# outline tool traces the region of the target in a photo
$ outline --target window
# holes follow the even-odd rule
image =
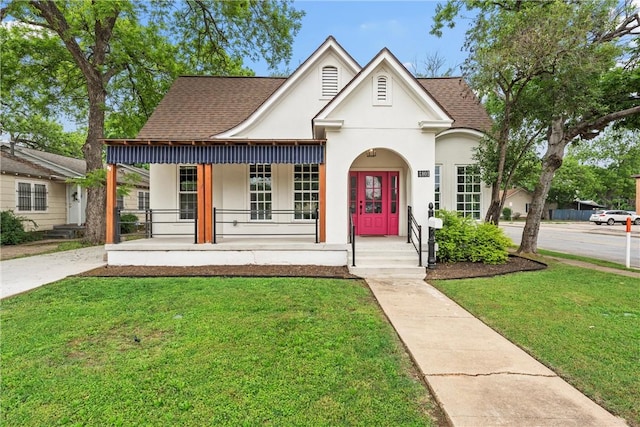
[[[272,187],[271,164],[255,164],[250,166],[249,178],[250,186],[250,198],[251,220],[272,220],[272,195],[271,191]]]
[[[179,207],[180,211],[179,216],[180,219],[195,219],[197,207],[197,170],[195,166],[179,166]]]
[[[31,211],[31,183],[18,183],[18,202],[17,206],[19,211]]]
[[[38,211],[42,212],[47,210],[47,196],[48,192],[46,184],[40,184],[25,182],[17,182],[17,211]]]
[[[474,219],[480,219],[480,202],[481,182],[478,167],[472,166],[457,166],[457,201],[456,210],[461,213],[466,217],[470,217]]]
[[[294,219],[314,219],[316,211],[318,207],[319,193],[319,173],[317,164],[296,164],[294,167],[294,208],[295,212]]]
[[[434,200],[434,207],[435,211],[440,210],[441,198],[441,165],[435,165],[434,178],[435,183]]]
[[[149,209],[149,192],[145,191],[139,191],[138,194],[138,210],[145,210]]]
[[[116,207],[120,209],[124,209],[124,196],[122,195],[117,195],[116,198]]]
[[[322,97],[331,97],[335,96],[338,92],[338,68],[334,66],[324,66],[322,69]]]

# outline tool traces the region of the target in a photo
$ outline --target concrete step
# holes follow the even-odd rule
[[[386,278],[409,279],[414,279],[423,280],[426,276],[426,271],[425,267],[420,267],[416,266],[412,267],[404,266],[399,267],[389,266],[380,266],[376,267],[372,266],[361,266],[351,267],[350,265],[349,270],[351,274],[364,278]]]
[[[85,227],[71,224],[65,225],[58,225],[54,226],[52,230],[48,230],[44,233],[46,238],[50,238],[71,239],[83,237],[85,231]]]
[[[365,278],[384,278],[388,277],[407,279],[424,279],[426,275],[426,268],[418,266],[419,259],[416,251],[413,245],[405,241],[395,240],[378,240],[374,241],[365,239],[361,242],[356,240],[356,267],[351,267],[352,259],[351,247],[349,247],[349,271],[353,274]],[[426,256],[423,251],[423,265],[426,260]]]

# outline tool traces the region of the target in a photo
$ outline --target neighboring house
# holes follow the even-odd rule
[[[18,146],[12,150],[9,143],[1,143],[0,148],[0,211],[11,210],[18,216],[24,217],[35,222],[38,230],[50,230],[55,226],[68,224],[83,225],[86,219],[86,190],[75,184],[66,182],[68,179],[83,177],[86,169],[86,161]],[[134,190],[118,201],[126,207],[138,207],[139,197],[148,202],[149,186],[148,170],[127,166],[121,169],[118,182],[123,182],[122,177],[124,173],[137,173],[141,178]],[[28,221],[24,223],[26,229],[30,230],[35,227]]]
[[[426,229],[430,202],[438,209],[456,210],[475,219],[483,219],[490,200],[490,188],[481,182],[472,157],[474,148],[491,125],[489,116],[462,78],[415,78],[385,47],[363,68],[330,36],[289,78],[183,76],[177,79],[135,139],[106,139],[108,171],[108,243],[117,241],[114,213],[114,174],[122,164],[150,163],[151,190],[150,201],[151,209],[173,211],[172,222],[153,223],[153,235],[174,234],[189,236],[197,243],[216,243],[219,251],[234,238],[271,235],[284,240],[286,235],[311,234],[317,226],[321,248],[336,255],[331,262],[344,265],[351,221],[358,235],[407,236],[409,205],[417,222]],[[210,253],[195,262],[195,253],[184,254],[183,259],[170,260],[163,242],[165,263],[223,263]],[[109,258],[124,249],[108,244]],[[321,254],[314,254],[316,263],[324,263]],[[200,250],[212,252],[212,246],[200,245]],[[134,263],[133,253],[121,257]]]
[[[592,200],[575,200],[572,204],[571,208],[580,211],[593,211],[593,210],[605,208],[606,206],[600,204]]]
[[[526,189],[520,188],[514,188],[506,190],[506,195],[504,207],[511,209],[511,214],[513,219],[522,218],[526,218],[532,199],[532,193]]]
[[[510,208],[512,212],[512,218],[516,219],[519,218],[526,218],[529,211],[529,208],[533,197],[533,193],[523,188],[518,187],[507,190],[504,207]],[[546,202],[543,211],[542,219],[549,219],[549,210],[557,209],[557,203],[550,203]]]

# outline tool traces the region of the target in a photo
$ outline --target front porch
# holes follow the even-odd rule
[[[126,241],[118,244],[107,244],[105,248],[108,256],[107,264],[111,266],[168,266],[175,267],[261,265],[313,265],[339,267],[347,266],[352,274],[363,277],[425,278],[426,271],[416,250],[415,242],[407,243],[407,236],[357,236],[355,245],[315,243],[306,237],[227,237],[220,239],[217,244],[196,244],[191,237],[180,237],[158,237]]]

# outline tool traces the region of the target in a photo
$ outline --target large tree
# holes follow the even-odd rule
[[[593,176],[592,181],[586,180],[579,180],[580,189],[588,190],[587,196],[610,208],[619,209],[633,209],[635,202],[635,180],[632,176],[640,173],[640,131],[616,127],[608,127],[605,131],[593,139],[574,144],[569,147],[569,154],[582,168],[587,176]],[[557,173],[552,186],[553,191],[557,183]],[[566,160],[558,173],[562,172],[566,165]]]
[[[636,52],[629,49],[629,42],[640,23],[630,4],[618,5],[617,1],[598,1],[567,2],[559,1],[528,2],[506,0],[499,2],[451,1],[440,9],[435,22],[434,31],[440,31],[445,22],[452,26],[463,7],[477,12],[475,24],[467,33],[467,48],[471,54],[466,63],[466,70],[474,87],[499,105],[497,117],[498,131],[493,134],[496,139],[497,181],[502,186],[505,181],[504,173],[510,147],[510,136],[514,129],[520,129],[525,125],[533,134],[544,131],[546,148],[519,250],[525,252],[535,252],[537,248],[537,235],[546,197],[555,172],[561,166],[565,148],[569,143],[579,138],[589,138],[613,121],[621,120],[640,112],[637,96],[638,88],[628,86],[638,72]],[[496,183],[491,208],[501,201],[496,201]]]
[[[20,85],[34,79],[34,89],[50,87],[49,107],[78,116],[85,115],[87,134],[82,150],[87,166],[87,175],[93,182],[103,174],[103,147],[101,141],[105,136],[133,137],[150,114],[172,80],[180,73],[246,74],[251,72],[242,67],[243,59],[263,57],[274,69],[280,62],[289,60],[293,38],[299,29],[302,13],[292,8],[290,2],[250,1],[185,0],[180,2],[165,1],[105,0],[30,1],[12,0],[0,9],[2,21],[17,21],[39,30],[30,34],[30,40],[42,54],[41,73],[27,74],[28,67],[13,70]],[[88,187],[86,239],[95,243],[104,241],[106,192],[102,184]],[[37,59],[27,53],[18,60],[38,66]],[[49,53],[56,56],[54,62],[49,61]],[[109,124],[109,133],[105,134],[105,123]],[[3,87],[3,91],[12,91],[12,87]]]

